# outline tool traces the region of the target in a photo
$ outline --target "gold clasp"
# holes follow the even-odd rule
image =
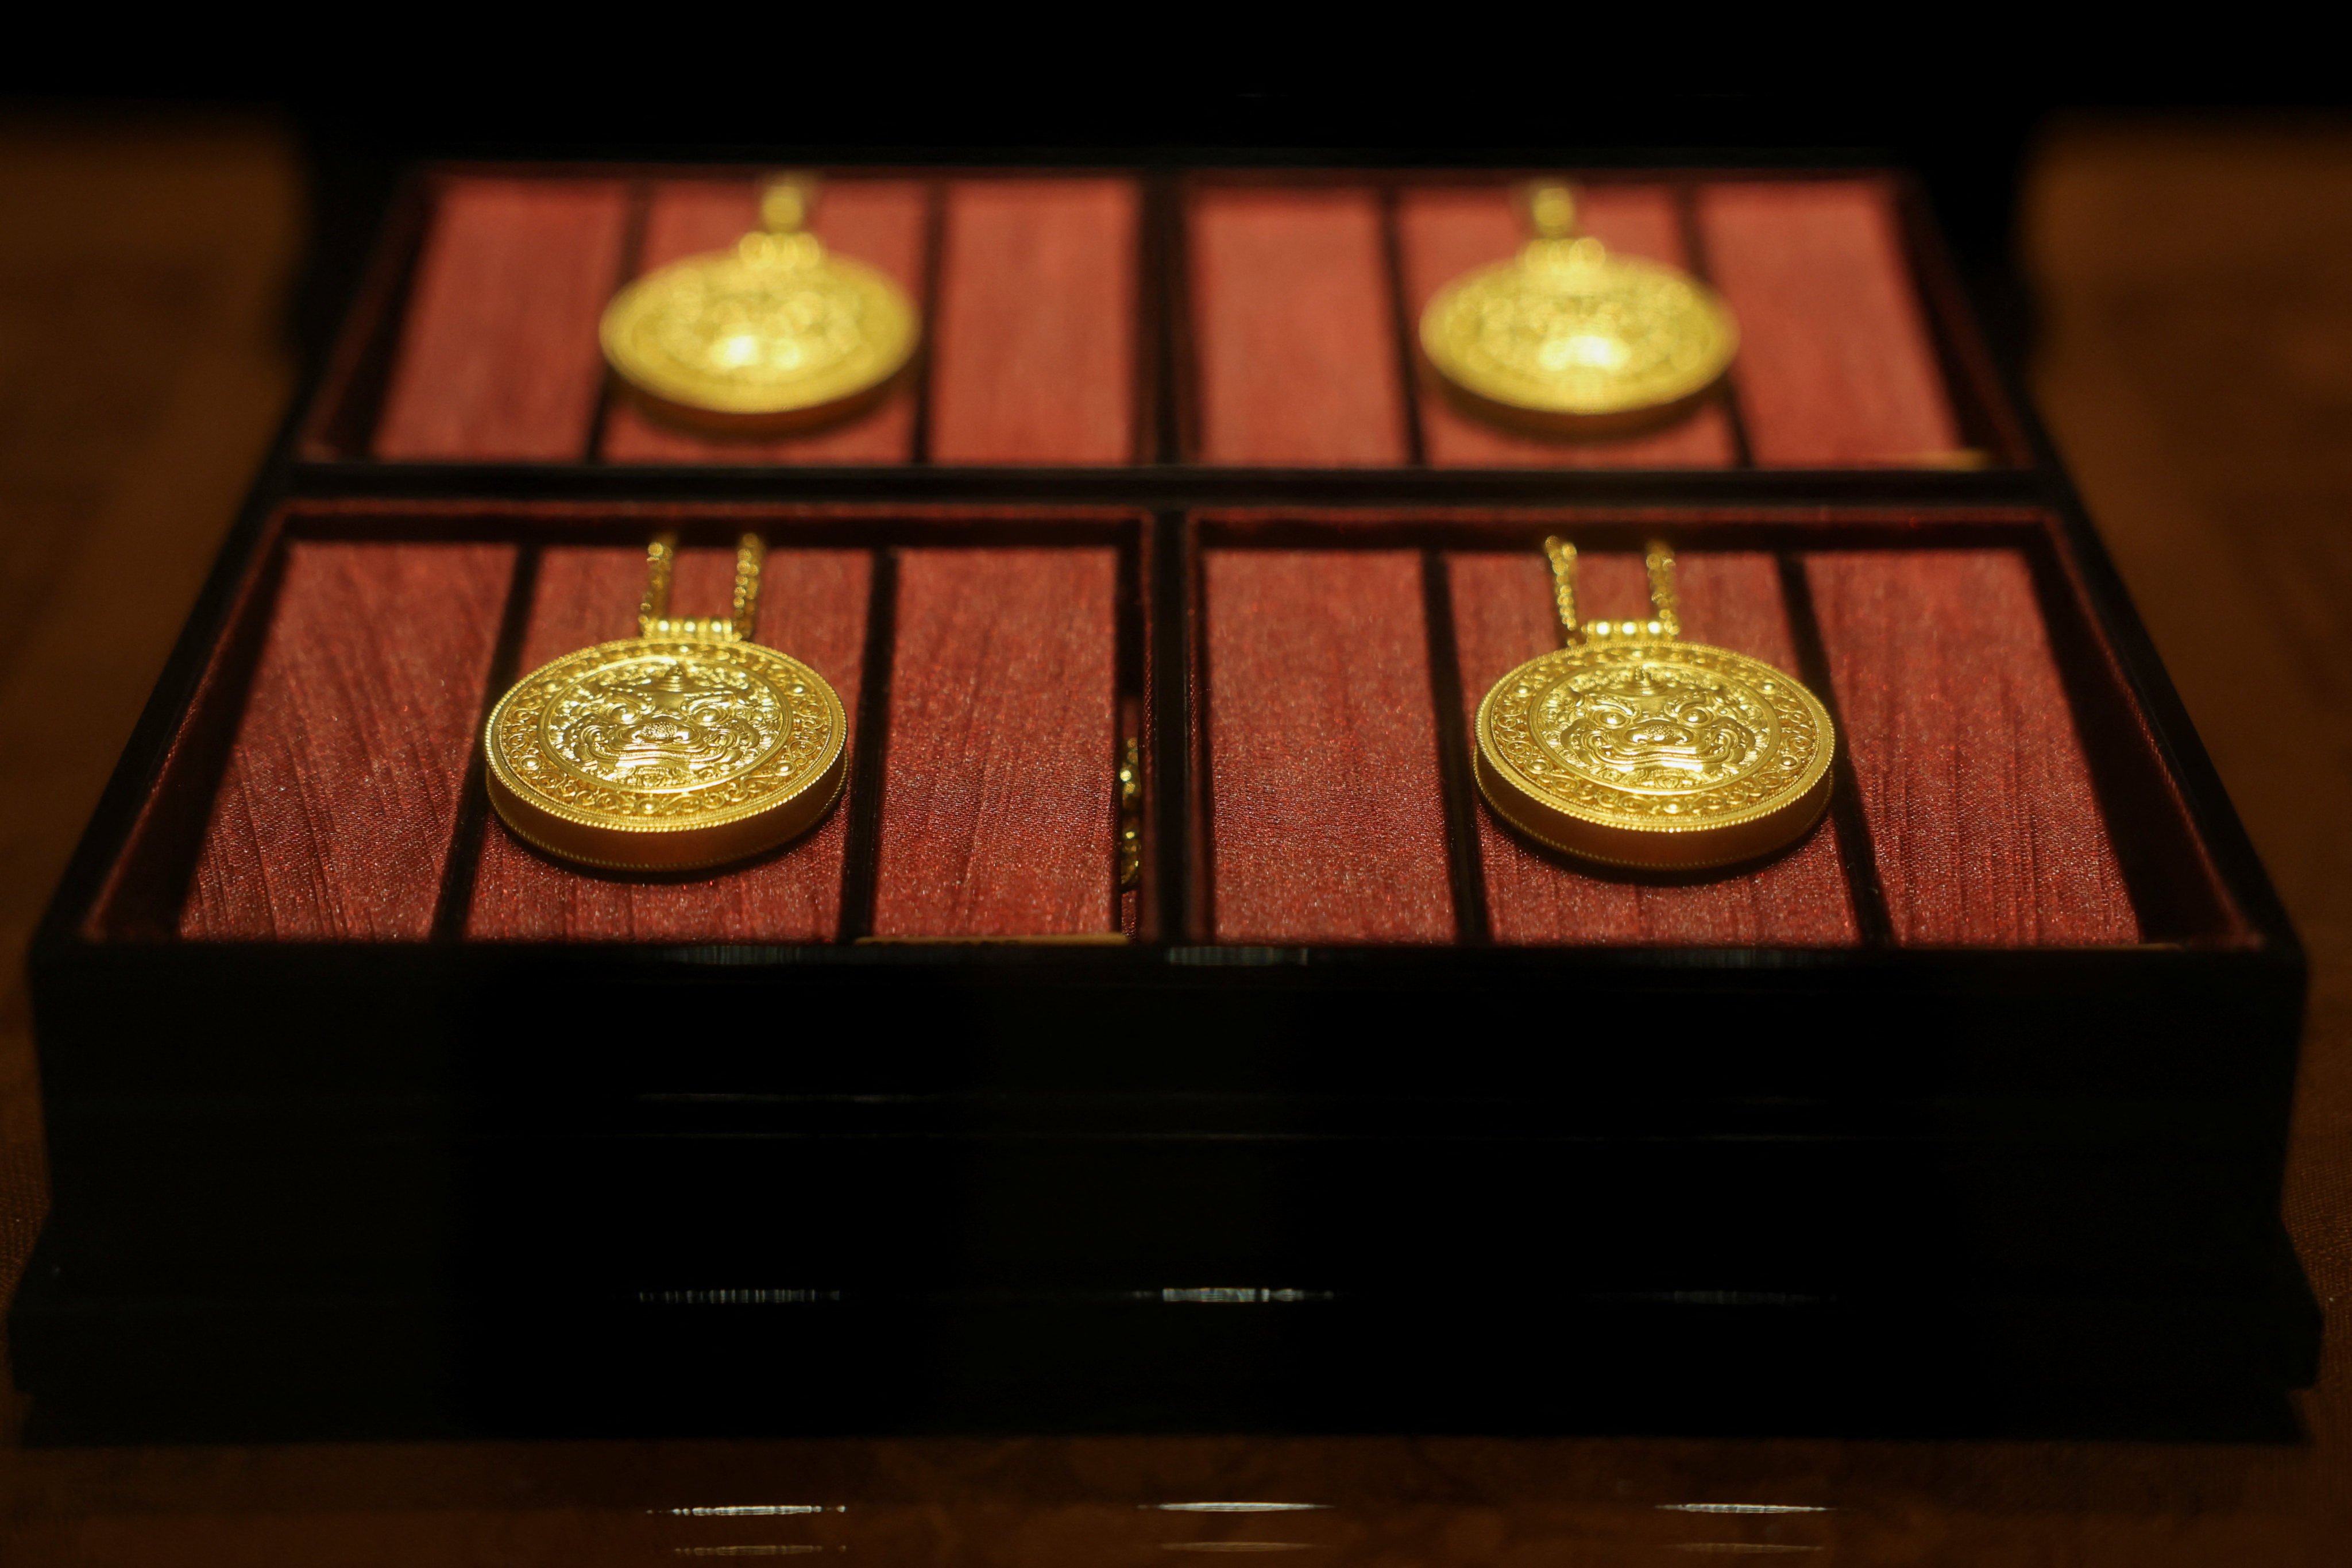
[[[725,617],[672,617],[669,613],[677,549],[676,533],[662,533],[649,542],[647,552],[647,581],[638,616],[640,637],[728,642],[750,639],[756,625],[758,601],[765,553],[764,542],[756,534],[745,534],[739,540],[730,616]]]
[[[772,235],[790,235],[806,230],[812,218],[822,183],[819,174],[806,171],[786,171],[774,175],[762,184],[758,204],[761,227]]]
[[[759,198],[760,227],[743,236],[737,249],[744,260],[761,265],[802,268],[812,267],[824,258],[824,246],[809,228],[822,180],[814,173],[793,172],[777,175],[762,184]]]
[[[1675,555],[1664,541],[1651,541],[1645,548],[1644,564],[1653,615],[1648,621],[1579,621],[1576,598],[1577,550],[1563,539],[1553,535],[1543,542],[1554,583],[1555,604],[1565,643],[1571,646],[1612,638],[1675,641],[1680,634],[1679,597],[1675,583]]]
[[[1118,790],[1117,885],[1122,891],[1135,887],[1140,882],[1142,868],[1141,818],[1143,786],[1138,738],[1129,737],[1123,742],[1117,775]]]
[[[1546,269],[1595,268],[1606,259],[1606,247],[1600,240],[1579,230],[1577,201],[1572,188],[1565,183],[1545,182],[1521,186],[1520,198],[1530,237],[1521,254],[1524,263]]]

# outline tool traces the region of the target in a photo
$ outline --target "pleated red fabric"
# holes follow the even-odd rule
[[[688,463],[881,464],[905,462],[912,456],[916,385],[911,376],[892,389],[877,405],[840,424],[787,436],[748,437],[709,435],[659,421],[622,395],[613,398],[604,426],[601,453],[609,461]],[[887,273],[918,303],[921,300],[926,196],[919,181],[835,180],[823,187],[811,226],[828,247]],[[757,186],[750,181],[667,181],[655,184],[648,200],[638,268],[641,274],[689,255],[730,247],[757,224]]]
[[[1958,445],[1958,436],[1905,254],[1891,188],[1880,180],[1843,182],[1765,181],[1712,185],[1700,191],[1698,214],[1715,279],[1739,320],[1743,340],[1735,377],[1752,458],[1761,467],[1931,464]]]
[[[521,843],[493,817],[485,833],[466,928],[468,937],[488,940],[789,942],[830,942],[839,931],[847,817],[845,800],[809,834],[746,865],[660,879],[600,873],[553,860]],[[766,558],[756,639],[809,663],[834,686],[855,725],[872,558],[867,551],[774,550]],[[555,547],[543,552],[519,668],[525,671],[580,647],[635,634],[635,613],[645,579],[642,548]],[[673,587],[673,612],[682,616],[725,615],[731,600],[732,551],[696,548],[680,552]],[[853,765],[861,739],[850,737]]]
[[[374,456],[392,459],[575,460],[584,453],[604,377],[595,325],[620,277],[628,207],[625,185],[614,180],[458,179],[441,184],[420,254],[373,442]]]
[[[1427,458],[1433,467],[1717,468],[1730,466],[1736,454],[1727,417],[1720,405],[1708,404],[1655,430],[1611,438],[1549,439],[1507,430],[1454,408],[1424,366],[1418,398]],[[1525,225],[1507,191],[1496,187],[1429,188],[1405,190],[1399,202],[1399,237],[1410,329],[1417,335],[1422,312],[1439,289],[1463,274],[1511,258],[1527,240]],[[1664,186],[1598,184],[1579,192],[1579,222],[1616,253],[1688,268],[1674,193]]]
[[[877,936],[1048,936],[1109,932],[1116,929],[1112,893],[1117,734],[1117,553],[1108,548],[906,550],[899,558],[887,782],[882,805],[874,926]]]
[[[1807,569],[1895,938],[1906,944],[2047,946],[2136,942],[2140,933],[2039,613],[2027,563],[2014,551],[1939,551],[1825,552],[1809,557]]]
[[[1514,944],[1576,943],[1801,946],[1851,946],[1859,937],[1833,828],[1827,819],[1796,846],[1754,867],[1682,880],[1606,872],[1538,846],[1508,828],[1481,802],[1478,826],[1490,924],[1496,941]],[[1475,711],[1488,688],[1517,665],[1559,645],[1549,568],[1535,552],[1454,555],[1449,564],[1466,733],[1475,744]],[[1775,563],[1763,552],[1684,552],[1677,559],[1685,637],[1732,648],[1794,671],[1796,663]],[[1594,618],[1647,617],[1646,575],[1637,555],[1587,553],[1579,563],[1580,612]]]
[[[290,544],[275,614],[203,843],[179,929],[189,939],[416,941],[430,933],[515,555],[510,545],[299,541]]]
[[[1414,552],[1211,550],[1204,560],[1215,938],[1233,942],[1450,942],[1455,929],[1428,658],[1420,556]]]
[[[1136,240],[1139,199],[1132,180],[1107,179],[960,180],[949,185],[931,384],[930,456],[938,463],[1110,465],[1129,462],[1135,455]]]
[[[1202,461],[1217,464],[1319,467],[1401,464],[1407,456],[1404,410],[1378,199],[1368,188],[1202,190],[1191,204],[1190,261]]]

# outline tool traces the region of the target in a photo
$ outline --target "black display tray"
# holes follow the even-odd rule
[[[298,412],[229,542],[35,942],[30,967],[55,1193],[49,1225],[11,1318],[18,1379],[61,1433],[175,1431],[227,1389],[302,1424],[626,1429],[1120,1424],[1555,1427],[1719,1423],[1704,1389],[1723,1368],[1786,1362],[1748,1428],[1897,1427],[1914,1393],[1922,1427],[2033,1426],[2052,1390],[2074,1427],[2129,1410],[2265,1410],[2312,1373],[2318,1322],[2275,1219],[2305,981],[2301,949],[2069,485],[2029,420],[2016,467],[1975,472],[1272,470],[621,468],[322,461],[317,402]],[[1116,504],[1151,517],[1137,581],[1150,696],[1145,940],[1126,947],[553,944],[196,942],[106,936],[92,919],[256,580],[271,569],[287,506],[341,498],[384,504],[860,503]],[[1841,507],[2044,515],[2039,583],[2105,813],[2150,940],[2135,948],[1969,951],[1890,947],[1858,881],[1864,946],[1833,950],[1218,945],[1202,931],[1191,510],[1213,505],[1311,510],[1371,503],[1487,513],[1395,530],[1410,548],[1528,531],[1497,508],[1675,507],[1811,527]],[[576,1397],[596,1379],[714,1389],[755,1363],[754,1392],[826,1368],[808,1401]],[[1938,284],[1937,342],[1956,384],[1982,373],[1958,299]],[[380,260],[329,384],[332,402],[397,280]],[[1566,994],[1579,998],[1580,1041],[1528,1032]],[[2198,877],[2138,849],[2170,836],[2194,847]],[[1925,279],[1944,276],[1916,200],[1911,240]],[[2230,941],[2196,938],[2213,899],[2235,911]]]

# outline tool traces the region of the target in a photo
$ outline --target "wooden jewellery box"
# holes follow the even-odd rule
[[[1910,183],[1876,169],[1589,171],[1582,206],[1603,240],[1709,279],[1743,332],[1728,382],[1671,426],[1594,442],[1503,434],[1455,410],[1415,359],[1411,325],[1441,283],[1515,247],[1509,171],[836,170],[815,217],[827,245],[893,274],[922,308],[928,347],[891,395],[847,425],[742,444],[661,426],[608,384],[595,323],[620,282],[751,226],[753,169],[436,167],[416,172],[389,210],[338,340],[231,539],[39,933],[31,966],[55,1203],[11,1318],[16,1374],[55,1430],[743,1430],[1037,1426],[2210,1429],[2311,1378],[2318,1321],[2276,1214],[2305,977],[2297,942],[2065,477],[1982,349]],[[749,866],[637,880],[568,868],[525,848],[486,807],[478,738],[487,707],[524,668],[632,628],[646,539],[677,531],[680,613],[722,610],[733,540],[757,531],[771,549],[759,637],[824,671],[851,715],[849,784],[819,828]],[[1731,873],[1643,879],[1586,868],[1515,837],[1478,798],[1466,745],[1478,694],[1556,637],[1540,541],[1574,540],[1592,614],[1639,614],[1645,542],[1678,550],[1685,634],[1776,662],[1828,702],[1841,740],[1831,812],[1789,851]]]

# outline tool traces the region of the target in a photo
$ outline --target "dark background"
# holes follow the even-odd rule
[[[1553,28],[1521,36],[1480,15],[1475,55],[1431,35],[1423,60],[1202,70],[1195,60],[1070,67],[1043,41],[1022,71],[979,53],[957,70],[898,59],[888,36],[929,24],[877,16],[863,50],[748,47],[705,14],[596,19],[595,73],[558,54],[474,53],[456,74],[410,74],[397,17],[292,66],[256,49],[233,70],[197,52],[144,76],[103,47],[17,47],[0,105],[0,734],[13,738],[0,871],[0,1292],[11,1288],[47,1201],[37,1088],[17,956],[331,311],[322,286],[365,240],[384,182],[404,157],[641,154],[790,163],[796,149],[856,147],[894,161],[1019,159],[1025,150],[1092,146],[1107,161],[1412,161],[1553,163],[1763,148],[1792,161],[1874,155],[1920,169],[2000,343],[2021,369],[2311,951],[2314,989],[2284,1210],[2329,1321],[2321,1384],[2299,1402],[2305,1440],[2281,1444],[1161,1439],[31,1449],[13,1446],[22,1410],[0,1394],[0,1561],[46,1563],[670,1563],[719,1549],[820,1543],[908,1561],[1165,1568],[1181,1530],[1310,1543],[1350,1561],[1479,1568],[1695,1549],[1817,1551],[1833,1562],[2332,1564],[2352,1529],[2352,123],[2295,72],[2317,47],[2237,15],[2207,24],[2252,37],[2278,69],[2250,71],[2222,46],[2203,64],[2075,74],[1990,19],[1970,24],[1998,46],[1957,58],[1948,42],[1784,70],[1772,49],[1695,82],[1676,51],[1703,20],[1651,11],[1641,48]],[[1291,1524],[1176,1521],[1139,1509],[1147,1499],[1310,1496],[1335,1506]],[[698,1505],[855,1503],[824,1527],[681,1515]],[[1732,1501],[1823,1510],[1785,1516],[1675,1512]],[[1213,47],[1255,46],[1221,22]]]

